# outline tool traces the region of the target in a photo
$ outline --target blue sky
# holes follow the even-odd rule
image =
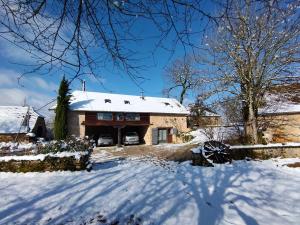
[[[0,105],[23,105],[25,100],[26,103],[38,108],[55,98],[59,83],[63,75],[63,72],[57,72],[45,75],[41,75],[39,72],[25,76],[18,82],[18,78],[22,73],[31,70],[25,65],[35,63],[34,59],[27,53],[5,40],[0,38],[0,93],[1,91]],[[145,78],[141,85],[146,96],[162,96],[162,90],[167,85],[164,79],[164,68],[171,63],[170,58],[170,53],[159,48],[152,57],[151,53],[157,40],[146,39],[142,42],[128,45],[126,47],[139,50],[143,59],[139,62],[148,67],[140,71],[138,75]],[[108,65],[104,68],[97,68],[97,74],[101,77],[102,85],[92,77],[82,77],[86,82],[86,87],[87,91],[92,91],[107,92],[136,95],[140,95],[141,90],[129,77],[125,72],[113,69]],[[155,28],[142,22],[137,24],[136,32],[142,33],[151,36],[155,33]],[[183,57],[184,53],[182,46],[178,45],[172,59]],[[81,89],[81,84],[79,80],[72,82],[71,89],[74,90]],[[193,101],[197,93],[190,92],[186,98],[185,103]],[[170,47],[174,47],[171,41],[175,34],[174,34],[164,43]],[[191,30],[197,30],[201,24],[197,20]],[[201,35],[194,37],[194,43],[199,44],[201,40]],[[178,93],[174,92],[172,97],[177,97]],[[40,113],[46,113],[47,107]],[[210,11],[210,3],[208,5]]]
[[[34,61],[29,54],[0,38],[0,45],[1,49],[0,56],[0,90],[2,98],[0,100],[0,105],[22,105],[25,101],[37,108],[43,105],[47,102],[56,97],[56,93],[58,86],[63,74],[56,73],[49,75],[40,75],[39,73],[26,75],[18,81],[18,77],[24,72],[28,71],[26,64],[32,64]],[[103,82],[103,86],[97,81],[91,77],[83,77],[86,81],[86,87],[88,91],[92,91],[109,92],[136,95],[140,95],[141,90],[129,77],[125,72],[104,68],[100,70],[101,81]],[[163,51],[159,51],[154,59],[147,60],[142,63],[148,63],[149,67],[138,73],[145,78],[140,86],[144,89],[144,94],[150,96],[162,96],[162,90],[165,86],[165,81],[163,77],[165,67],[170,63],[169,58],[169,53]],[[72,83],[71,88],[72,90],[81,89],[81,82],[77,80]],[[193,99],[194,97],[192,94],[187,97]],[[177,56],[181,56],[180,51]],[[176,97],[176,93],[174,93],[174,97]]]

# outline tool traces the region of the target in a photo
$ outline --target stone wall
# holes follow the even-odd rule
[[[84,138],[85,134],[85,125],[81,124],[85,121],[85,112],[71,111],[69,111],[68,114],[68,135],[74,135],[78,137]]]
[[[4,161],[0,161],[0,171],[3,172],[34,172],[55,171],[62,170],[62,171],[66,170],[75,171],[80,170],[84,170],[87,168],[89,157],[89,155],[83,155],[79,158],[81,159],[77,159],[73,156],[69,157],[58,157],[46,156],[44,160],[16,160]]]
[[[254,159],[263,159],[263,160],[267,159],[280,157],[285,158],[296,158],[300,157],[300,147],[296,146],[269,147],[265,146],[267,147],[253,148],[242,147],[240,148],[234,148],[230,149],[230,154],[232,158],[232,159],[237,160],[245,159],[247,157]]]
[[[259,122],[264,129],[264,135],[270,143],[271,142],[277,143],[290,142],[300,142],[300,113],[296,114],[284,114],[280,115],[278,114],[262,116],[259,118]]]
[[[8,142],[15,141],[16,139],[17,134],[0,134],[0,142]],[[29,141],[29,137],[27,136],[25,135],[27,134],[21,133],[23,134],[19,134],[18,137],[18,141],[26,142]]]
[[[187,117],[184,115],[175,115],[155,114],[150,114],[150,125],[146,133],[144,138],[145,142],[148,146],[152,144],[152,128],[175,128],[177,129],[179,133],[184,133],[189,131],[189,129],[187,126]],[[175,135],[172,135],[172,139],[173,143],[182,143],[182,138],[177,135],[173,134]]]

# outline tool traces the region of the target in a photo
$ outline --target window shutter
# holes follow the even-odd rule
[[[157,145],[158,143],[158,128],[152,128],[152,145]]]
[[[172,133],[173,135],[177,135],[178,133],[178,129],[176,128],[172,128]]]

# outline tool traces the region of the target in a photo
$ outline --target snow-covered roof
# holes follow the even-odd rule
[[[199,107],[198,109],[198,113],[199,111],[201,115],[203,117],[221,117],[220,115],[210,109],[206,108],[204,109]],[[187,107],[190,112],[191,110],[191,115],[193,112],[192,113],[194,105],[194,104],[191,104]]]
[[[260,114],[275,114],[294,113],[300,113],[300,103],[291,101],[291,100],[286,99],[283,95],[276,94],[278,95],[272,94],[268,94],[265,96],[266,104],[263,108],[260,108],[258,112]]]
[[[220,115],[216,113],[209,110],[205,110],[204,109],[203,114],[202,116],[209,117],[222,117]]]
[[[38,118],[38,117],[42,117],[38,113],[34,111],[32,107],[29,107],[29,111],[27,105],[26,107],[18,106],[0,106],[0,133],[4,134],[15,133],[26,133],[32,131],[35,125]],[[26,117],[28,111],[29,116],[30,114],[29,121],[29,130],[28,132],[26,122],[24,122],[24,118]]]
[[[177,114],[189,114],[189,111],[175,99],[171,98],[167,98],[151,97],[145,96],[145,97],[129,95],[117,94],[104,93],[98,92],[76,91],[72,93],[72,97],[70,101],[70,110],[75,111],[93,111],[116,112],[126,112],[149,113]]]

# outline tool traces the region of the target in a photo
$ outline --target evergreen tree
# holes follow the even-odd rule
[[[67,116],[69,104],[70,99],[71,95],[69,95],[69,85],[68,81],[64,76],[60,84],[59,91],[57,99],[57,105],[55,110],[56,116],[55,114],[54,129],[54,138],[57,140],[61,140],[66,138],[67,134]]]

